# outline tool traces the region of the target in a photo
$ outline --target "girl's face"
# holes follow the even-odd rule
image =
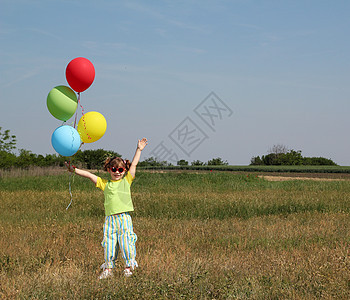
[[[111,176],[112,180],[118,180],[122,179],[123,176],[125,172],[125,168],[120,166],[119,167],[115,166],[117,167],[110,167],[108,170]]]

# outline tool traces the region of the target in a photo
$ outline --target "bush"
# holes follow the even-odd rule
[[[305,157],[304,160],[303,165],[331,165],[336,166],[337,164],[330,159],[328,159],[321,157]]]
[[[159,161],[155,158],[154,157],[150,157],[145,160],[139,163],[138,166],[143,167],[163,167],[171,165],[169,164],[165,161]]]
[[[205,163],[199,160],[195,160],[197,161],[194,161],[190,164],[193,166],[201,166],[205,165]]]
[[[207,164],[209,166],[216,165],[214,166],[221,165],[228,165],[228,162],[227,161],[223,161],[220,157],[216,158],[212,158],[214,159],[208,161]]]
[[[185,166],[189,165],[188,161],[187,161],[183,159],[181,161],[180,159],[177,163],[178,166]]]
[[[303,157],[300,151],[291,150],[285,153],[272,153],[262,156],[261,158],[258,156],[252,158],[250,165],[263,165],[267,166],[278,165],[284,165],[288,166],[299,165],[323,165],[336,166],[337,164],[330,159],[319,157]]]

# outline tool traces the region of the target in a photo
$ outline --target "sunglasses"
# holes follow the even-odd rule
[[[117,172],[118,170],[119,173],[123,173],[125,170],[125,168],[121,167],[115,168],[117,167],[112,167],[109,169],[113,172]]]

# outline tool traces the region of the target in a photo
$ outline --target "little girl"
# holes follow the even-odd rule
[[[78,175],[89,179],[94,183],[96,187],[104,191],[104,199],[105,213],[106,217],[103,229],[103,238],[102,245],[104,249],[104,255],[105,263],[100,267],[104,269],[98,279],[104,279],[113,276],[112,269],[114,268],[116,259],[118,254],[118,244],[126,266],[124,273],[125,276],[132,276],[131,268],[139,267],[135,259],[136,255],[136,251],[135,244],[137,237],[133,230],[132,220],[129,212],[134,211],[130,190],[130,187],[135,177],[136,167],[139,161],[142,151],[148,143],[146,138],[143,139],[138,141],[138,145],[132,162],[124,160],[119,157],[108,158],[105,163],[104,168],[111,175],[111,180],[103,179],[87,171],[76,168],[66,162],[65,164],[70,172],[74,172]]]

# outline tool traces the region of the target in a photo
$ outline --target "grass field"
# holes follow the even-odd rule
[[[0,177],[0,298],[9,299],[225,299],[350,299],[350,181],[325,181],[299,180],[275,182],[266,181],[255,174],[205,171],[199,173],[181,172],[154,173],[140,170],[133,184],[133,198],[135,209],[133,215],[134,229],[138,236],[137,247],[137,260],[140,266],[131,278],[123,278],[123,262],[119,258],[114,278],[102,281],[96,280],[103,262],[103,251],[100,245],[104,218],[103,193],[95,188],[88,180],[76,176],[71,178],[72,183],[73,205],[66,211],[70,198],[68,187],[70,177],[67,173],[25,174]]]

